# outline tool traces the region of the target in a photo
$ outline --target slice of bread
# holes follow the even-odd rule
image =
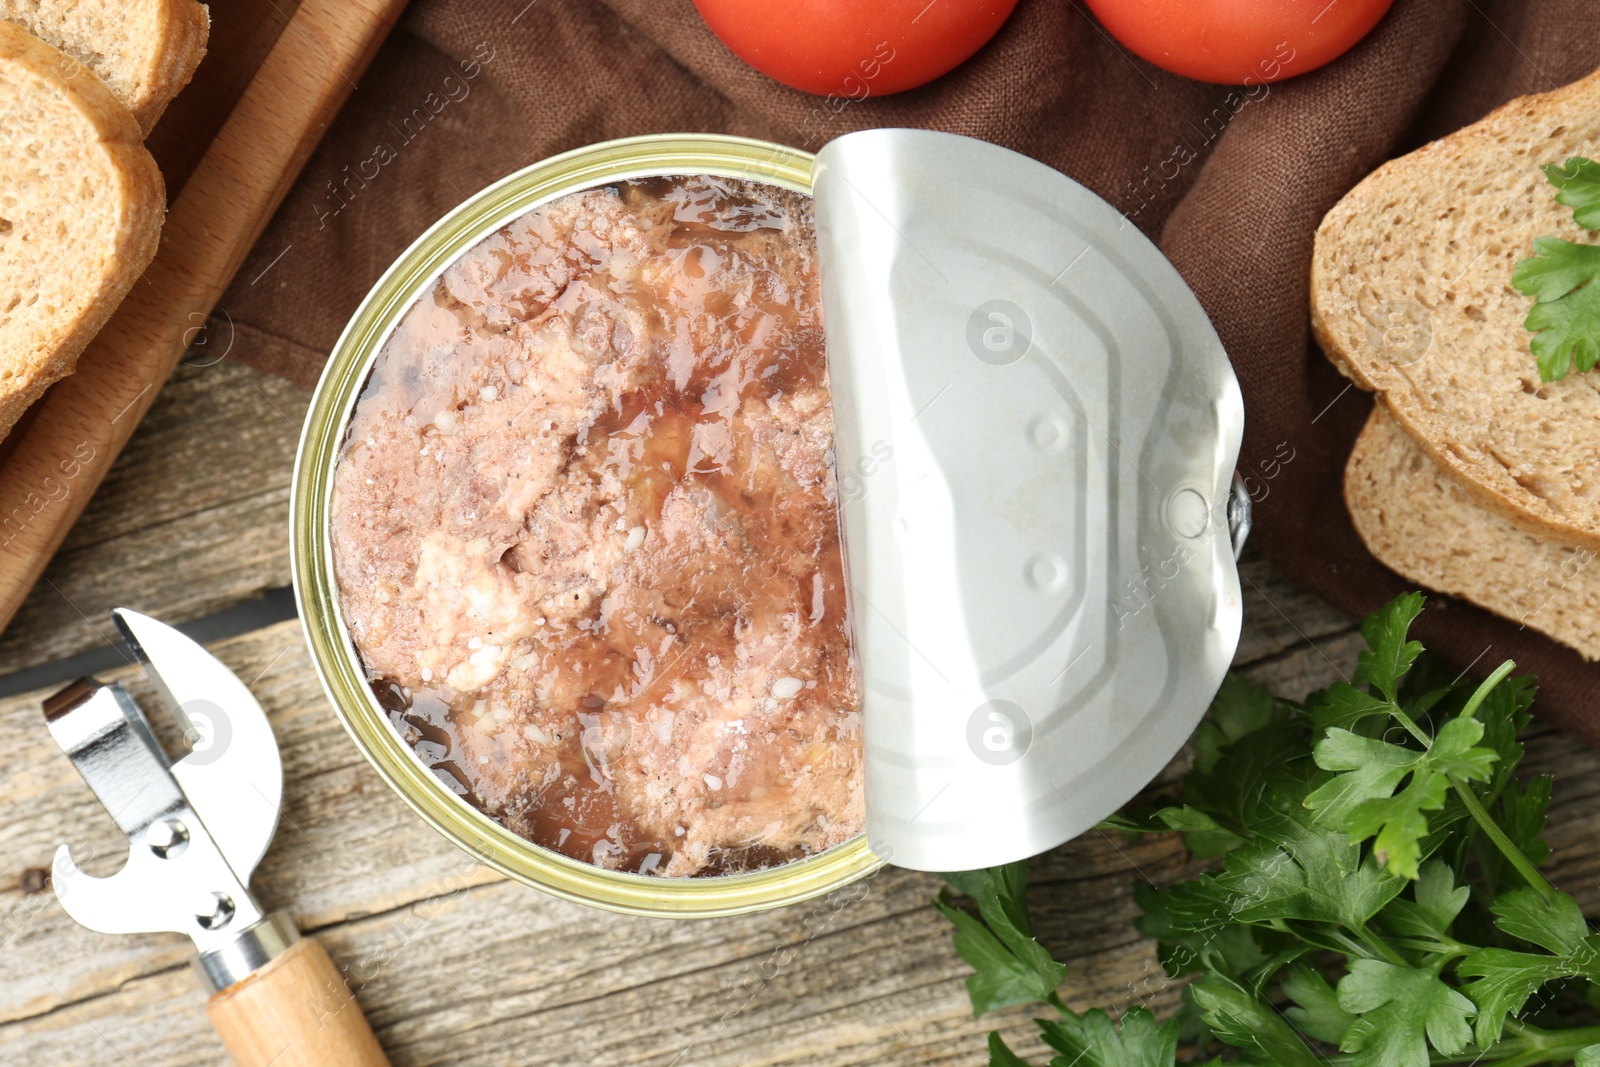
[[[156,253],[165,208],[163,180],[130,112],[97,77],[78,69],[60,52],[14,24],[0,22],[0,436],[50,383],[71,372],[79,354],[112,313]]]
[[[1599,72],[1557,91],[1515,100],[1478,123],[1383,166],[1363,181],[1329,212],[1317,231],[1311,274],[1312,328],[1329,357],[1361,387],[1381,393],[1395,420],[1487,507],[1556,539],[1600,548],[1600,372],[1570,374],[1560,382],[1542,383],[1523,323],[1533,303],[1509,284],[1515,262],[1532,255],[1532,241],[1542,234],[1593,244],[1597,236],[1576,226],[1570,208],[1559,205],[1539,165],[1581,155],[1600,157],[1600,76]]]
[[[1600,657],[1600,552],[1584,544],[1564,544],[1532,533],[1482,505],[1450,475],[1443,471],[1391,416],[1381,402],[1376,404],[1347,464],[1344,493],[1357,532],[1375,557],[1408,580],[1460,597],[1571,646],[1591,661]]]
[[[147,135],[171,99],[187,84],[204,53],[209,30],[209,9],[194,0],[0,0],[0,19],[20,25],[80,63],[104,81],[133,114],[143,134]]]

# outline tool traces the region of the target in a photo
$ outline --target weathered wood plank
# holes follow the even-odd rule
[[[298,436],[310,398],[310,393],[279,378],[230,361],[203,363],[198,351],[168,382],[62,547],[66,550],[78,549],[289,485]]]
[[[1549,774],[1554,777],[1549,821],[1544,836],[1553,852],[1544,869],[1553,885],[1575,897],[1588,915],[1600,914],[1600,851],[1595,842],[1600,839],[1600,751],[1574,741],[1548,725],[1535,722],[1524,735],[1526,750],[1522,766],[1526,775]]]
[[[120,603],[135,607],[179,623],[221,610],[288,582],[288,495],[295,444],[310,394],[281,380],[228,361],[209,366],[182,366],[162,392],[50,566],[0,638],[0,674],[70,655],[103,642],[106,611]]]
[[[983,1063],[982,1033],[998,1022],[1020,1050],[1037,1049],[1025,1008],[974,1022],[961,985],[965,967],[952,954],[945,924],[925,903],[934,885],[929,877],[896,872],[874,881],[835,914],[817,923],[810,941],[783,915],[727,920],[708,947],[707,924],[628,919],[577,911],[552,924],[551,902],[509,882],[480,887],[323,932],[325,944],[354,974],[361,1001],[396,1064],[570,1063],[576,1047],[590,1063]],[[146,999],[177,997],[178,1006],[194,1002],[167,969],[124,983],[104,996],[0,1030],[8,1048],[52,1047],[56,1063],[101,1062],[107,1025],[145,1047],[201,1049],[207,1036],[199,1010],[147,1018]],[[1068,989],[1074,1000],[1106,1004],[1132,1000],[1124,978],[1154,966],[1148,946],[1082,919],[1080,932],[1095,940],[1069,956],[1083,961]],[[121,1001],[121,1011],[106,1018],[96,1014],[104,1003]],[[199,1055],[162,1062],[207,1062]],[[1094,879],[1077,892],[1093,894]]]
[[[1240,669],[1240,673],[1253,684],[1266,684],[1278,695],[1298,700],[1303,698],[1309,693],[1338,681],[1350,681],[1358,653],[1365,645],[1358,631],[1351,629],[1298,645],[1282,653],[1255,662]]]
[[[1307,642],[1317,642],[1354,627],[1358,621],[1326,603],[1313,594],[1292,583],[1253,546],[1247,543],[1239,568],[1245,621],[1235,660],[1236,664],[1247,665]]]
[[[107,614],[113,606],[129,606],[172,622],[182,622],[230,607],[289,581],[287,525],[289,488],[284,486],[57,555],[15,620],[0,637],[0,673],[56,659],[108,642],[113,632]]]

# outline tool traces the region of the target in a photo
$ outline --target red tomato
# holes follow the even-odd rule
[[[900,92],[927,83],[965,61],[996,33],[1018,0],[693,0],[709,27],[732,51],[756,69],[782,83],[810,93],[857,99]]]
[[[1172,72],[1202,81],[1227,84],[1249,84],[1271,82],[1307,72],[1336,59],[1374,28],[1394,0],[1086,0],[1109,34],[1141,57]]]

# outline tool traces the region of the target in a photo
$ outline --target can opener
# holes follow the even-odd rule
[[[153,618],[120,607],[111,613],[114,622],[193,748],[184,758],[170,761],[138,704],[122,686],[82,679],[43,702],[48,729],[129,841],[128,860],[116,874],[102,878],[81,871],[64,843],[54,856],[52,883],[61,906],[78,924],[103,933],[177,932],[189,935],[198,951],[197,966],[212,992],[206,1011],[224,1044],[240,1067],[308,1067],[388,1064],[341,973],[315,941],[301,938],[285,912],[265,913],[248,889],[249,878],[271,841],[279,818],[283,784],[279,750],[267,716],[244,683],[196,642]]]

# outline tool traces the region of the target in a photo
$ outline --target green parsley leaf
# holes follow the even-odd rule
[[[1592,369],[1600,355],[1600,287],[1591,283],[1600,275],[1600,246],[1580,244],[1542,235],[1534,240],[1534,256],[1515,264],[1511,285],[1536,300],[1523,325],[1535,336],[1529,341],[1543,381],[1561,380],[1574,366],[1580,373]],[[1571,157],[1562,165],[1547,164],[1541,169],[1557,190],[1557,202],[1574,209],[1574,220],[1587,229],[1600,228],[1600,164],[1583,157]]]
[[[1175,1020],[1159,1023],[1151,1012],[1141,1007],[1133,1007],[1124,1013],[1119,1029],[1102,1009],[1092,1009],[1081,1016],[1068,1012],[1061,1020],[1038,1020],[1045,1044],[1061,1054],[1051,1061],[1052,1067],[1169,1067],[1174,1063],[1178,1037],[1178,1027]]]
[[[1536,865],[1541,865],[1550,853],[1550,848],[1540,837],[1544,829],[1553,780],[1549,775],[1541,775],[1530,779],[1524,784],[1508,783],[1501,792],[1500,803],[1503,814],[1501,822],[1509,838]]]
[[[1505,933],[1536,945],[1556,955],[1569,956],[1579,951],[1590,933],[1587,922],[1573,898],[1565,893],[1558,893],[1548,902],[1533,888],[1522,888],[1503,894],[1492,904],[1496,925]]]
[[[1316,727],[1320,733],[1332,728],[1342,728],[1347,729],[1368,718],[1391,713],[1394,706],[1387,701],[1373,696],[1355,686],[1340,682],[1330,687],[1313,709]]]
[[[1387,963],[1379,960],[1357,959],[1350,964],[1350,972],[1338,983],[1337,1004],[1343,1011],[1359,1016],[1340,1041],[1340,1050],[1356,1054],[1356,1067],[1429,1067],[1428,1044],[1447,1057],[1462,1052],[1473,1036],[1466,1019],[1477,1011],[1473,1002],[1442,981],[1435,970]]]
[[[1389,798],[1402,780],[1422,768],[1428,752],[1373,738],[1364,737],[1341,728],[1332,728],[1315,746],[1313,751],[1316,764],[1325,770],[1342,771],[1306,797],[1305,805],[1317,813],[1317,824],[1334,829],[1342,829],[1357,818],[1357,814],[1369,800]],[[1441,788],[1433,809],[1443,805],[1443,793]],[[1432,776],[1423,775],[1430,787],[1435,784]]]
[[[1543,989],[1577,977],[1600,1008],[1600,943],[1571,898],[1556,893],[1536,869],[1549,852],[1540,839],[1550,794],[1549,778],[1513,781],[1533,690],[1528,678],[1508,678],[1509,662],[1493,673],[1493,688],[1464,678],[1408,638],[1422,599],[1399,597],[1362,626],[1368,645],[1353,682],[1296,703],[1230,677],[1195,739],[1196,763],[1183,780],[1181,803],[1123,813],[1110,823],[1137,832],[1177,829],[1194,852],[1220,855],[1222,860],[1177,886],[1136,885],[1139,930],[1156,940],[1166,977],[1185,979],[1178,1015],[1165,1024],[1137,1008],[1118,1025],[1102,1012],[1073,1013],[1053,993],[1065,973],[1032,938],[1026,909],[1023,865],[944,877],[978,904],[976,916],[942,894],[936,906],[956,925],[955,946],[977,972],[967,984],[976,1011],[1043,998],[1062,1018],[1038,1023],[1056,1056],[1049,1067],[1173,1067],[1176,1041],[1234,1046],[1227,1063],[1310,1067],[1324,1061],[1311,1045],[1338,1045],[1349,1067],[1426,1067],[1430,1061],[1533,1064],[1569,1056],[1600,1067],[1600,1046],[1576,1053],[1589,1034],[1548,1028],[1557,1001],[1533,1003]],[[1026,1067],[997,1034],[990,1036],[990,1067]],[[1509,1017],[1526,1013],[1538,1021],[1503,1039]],[[1334,986],[1325,975],[1337,966],[1345,976]],[[1281,1013],[1267,998],[1281,990]]]
[[[1600,1067],[1600,1044],[1594,1044],[1581,1049],[1575,1054],[1574,1061],[1575,1067]]]
[[[1448,938],[1451,925],[1471,896],[1469,886],[1454,886],[1454,872],[1448,864],[1436,859],[1423,864],[1413,890],[1414,900],[1397,898],[1389,903],[1380,915],[1385,928],[1396,935],[1423,938]]]
[[[1496,926],[1504,933],[1549,950],[1554,956],[1490,948],[1477,951],[1457,965],[1460,976],[1479,979],[1463,988],[1479,1007],[1475,1038],[1483,1048],[1500,1039],[1506,1017],[1519,1013],[1533,993],[1547,983],[1562,978],[1581,975],[1593,981],[1600,980],[1600,939],[1590,934],[1588,924],[1573,898],[1561,892],[1548,901],[1530,887],[1505,893],[1492,904]]]
[[[1219,976],[1207,976],[1191,986],[1192,996],[1215,1035],[1229,1044],[1256,1054],[1278,1067],[1320,1067],[1322,1062],[1304,1043],[1294,1029],[1276,1009],[1237,984]]]
[[[1535,256],[1518,262],[1514,269],[1512,283],[1515,288],[1542,303],[1554,303],[1586,285],[1600,273],[1600,246],[1581,244],[1542,235],[1533,241]]]
[[[1031,924],[1026,904],[1026,861],[1020,861],[997,867],[972,871],[944,873],[940,877],[949,885],[979,905],[981,917],[1005,940],[1009,940],[1006,934],[1014,933],[1020,941],[1032,942]]]
[[[1560,190],[1556,198],[1560,204],[1574,209],[1574,222],[1587,229],[1600,229],[1600,164],[1588,158],[1575,156],[1566,160],[1564,164],[1546,164],[1541,168],[1550,183]]]
[[[1592,369],[1600,352],[1600,288],[1591,284],[1600,274],[1600,246],[1575,243],[1544,235],[1533,240],[1534,256],[1517,262],[1512,275],[1512,287],[1537,300],[1523,324],[1534,335],[1530,343],[1544,381],[1563,379],[1574,364],[1580,372]]]
[[[1197,767],[1185,778],[1183,788],[1185,805],[1214,819],[1218,825],[1243,841],[1251,837],[1260,816],[1269,780],[1283,775],[1285,767],[1304,755],[1303,718],[1292,706],[1266,698],[1264,689],[1248,686],[1232,675],[1195,735]],[[1215,835],[1196,843],[1218,848],[1228,842]]]
[[[1251,926],[1239,924],[1225,927],[1215,932],[1203,958],[1210,968],[1235,976],[1242,976],[1263,966],[1271,959],[1262,949]]]
[[[1495,777],[1487,788],[1489,793],[1498,793],[1523,755],[1523,745],[1515,738],[1531,719],[1530,709],[1535,693],[1534,679],[1524,675],[1507,678],[1489,693],[1477,711],[1476,717],[1484,723],[1485,731],[1482,743],[1499,753],[1500,761]]]
[[[975,971],[965,982],[976,1016],[998,1008],[1042,1000],[1054,993],[1065,977],[1066,970],[1033,938],[1025,901],[1025,861],[985,870],[943,874],[942,879],[977,903],[980,913],[976,917],[954,905],[947,891],[941,893],[934,906],[955,925],[955,950]]]
[[[1477,745],[1484,735],[1484,724],[1476,718],[1459,717],[1447,721],[1437,732],[1426,754],[1425,762],[1436,773],[1462,781],[1485,782],[1491,780],[1494,764],[1501,758],[1495,750]]]
[[[1188,805],[1180,807],[1169,807],[1155,811],[1155,816],[1169,829],[1183,832],[1185,846],[1194,857],[1204,859],[1223,855],[1244,842],[1244,838],[1224,828],[1211,816]]]
[[[1252,686],[1239,676],[1230,672],[1226,676],[1211,704],[1206,718],[1195,731],[1192,741],[1195,751],[1195,768],[1202,773],[1208,773],[1214,768],[1223,748],[1271,725],[1275,718],[1274,700],[1265,686]]]
[[[1178,807],[1169,807],[1156,811],[1155,815],[1167,828],[1187,833],[1214,831],[1221,829],[1220,825],[1211,816],[1188,805]]]
[[[1149,824],[1148,817],[1153,813],[1129,809],[1125,811],[1114,813],[1096,824],[1096,829],[1107,832],[1117,831],[1136,841],[1144,834],[1154,832],[1161,828]]]
[[[1302,964],[1297,964],[1290,969],[1282,984],[1283,993],[1294,1003],[1283,1014],[1297,1029],[1316,1040],[1337,1046],[1357,1017],[1339,1007],[1336,992],[1318,972]]]
[[[988,1036],[989,1067],[1030,1067],[1027,1063],[1014,1053],[1006,1044],[998,1032],[991,1032]]]
[[[1271,965],[1272,960],[1255,941],[1253,929],[1245,924],[1190,930],[1167,909],[1167,893],[1147,883],[1135,882],[1134,897],[1142,913],[1135,921],[1136,928],[1146,936],[1159,941],[1159,956],[1165,976],[1174,978],[1204,970],[1222,970],[1231,975],[1238,975]]]
[[[1411,670],[1407,674],[1399,692],[1401,705],[1425,711],[1438,703],[1440,699],[1459,691],[1458,684],[1461,680],[1461,673],[1457,667],[1446,663],[1440,658],[1425,651],[1414,662]]]
[[[1463,990],[1475,1003],[1478,1015],[1475,1026],[1475,1038],[1480,1047],[1486,1048],[1500,1040],[1506,1018],[1519,1012],[1532,994],[1548,982],[1567,976],[1572,972],[1568,962],[1554,956],[1518,952],[1497,948],[1487,948],[1475,952],[1457,965],[1457,973],[1463,977],[1479,979],[1464,986]]]
[[[1312,826],[1310,813],[1298,805],[1287,811],[1263,813],[1257,826],[1258,839],[1226,855],[1222,870],[1162,891],[1166,910],[1175,928],[1200,934],[1238,923],[1267,923],[1288,920],[1339,924],[1353,929],[1364,925],[1405,887],[1405,880],[1379,868],[1373,857],[1363,858],[1359,847],[1344,834]]]
[[[1422,854],[1422,840],[1430,831],[1425,813],[1444,807],[1451,776],[1462,781],[1488,781],[1498,753],[1475,744],[1483,737],[1484,725],[1473,717],[1447,720],[1426,750],[1416,750],[1333,727],[1313,749],[1315,762],[1322,769],[1341,772],[1305,798],[1305,805],[1316,812],[1317,825],[1343,831],[1359,842],[1374,836],[1374,852],[1387,870],[1406,878],[1417,878]],[[1409,776],[1409,783],[1396,793],[1397,786]]]
[[[1422,650],[1421,642],[1407,639],[1409,627],[1422,610],[1424,599],[1421,593],[1414,592],[1396,597],[1362,622],[1361,633],[1369,648],[1359,653],[1355,679],[1356,684],[1372,684],[1392,703],[1396,701],[1400,682]]]
[[[1580,287],[1555,300],[1536,303],[1524,321],[1525,328],[1535,335],[1530,342],[1530,349],[1536,357],[1541,379],[1547,382],[1563,379],[1574,367],[1579,373],[1591,370],[1600,358],[1600,286],[1587,282]],[[1586,259],[1590,280],[1600,276],[1600,246],[1566,246],[1594,254]],[[1536,243],[1552,240],[1540,237]]]

